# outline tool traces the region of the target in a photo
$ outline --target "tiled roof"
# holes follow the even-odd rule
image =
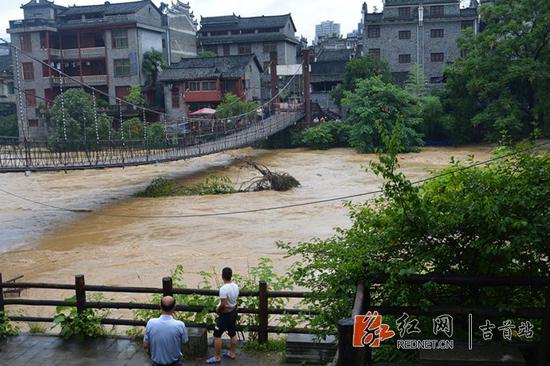
[[[45,0],[32,0],[25,4],[20,7],[24,9],[36,7],[42,7],[44,6],[53,7],[57,9],[65,9],[65,7],[59,5],[55,5],[53,1]]]
[[[253,60],[259,69],[263,71],[261,66],[255,55],[237,55],[235,56],[228,56],[197,58],[184,58],[177,64],[171,66],[163,71],[159,77],[159,81],[194,80],[217,79],[235,79],[244,76],[246,66]]]
[[[116,3],[112,3],[106,2],[100,5],[74,6],[69,7],[66,11],[61,12],[60,16],[69,16],[100,13],[106,15],[129,14],[135,13],[140,10],[144,7],[150,4],[154,4],[149,0],[143,0],[141,1],[128,2]]]
[[[282,33],[256,33],[254,34],[242,34],[227,36],[209,36],[205,37],[199,35],[199,42],[203,45],[209,45],[243,43],[252,43],[271,42],[284,41],[296,44],[300,44],[297,39],[289,37]]]
[[[232,30],[241,29],[251,29],[274,28],[281,28],[285,27],[289,20],[296,31],[294,23],[290,14],[270,16],[246,17],[237,16],[233,14],[234,15],[211,17],[203,17],[201,20],[201,30],[206,31]]]
[[[340,49],[336,50],[322,49],[316,56],[317,62],[330,61],[341,61],[345,62],[349,61],[354,51],[350,49]]]
[[[421,1],[417,0],[385,0],[384,7],[391,6],[412,5],[419,5]],[[424,5],[435,4],[451,3],[459,4],[461,0],[422,0],[422,4]]]

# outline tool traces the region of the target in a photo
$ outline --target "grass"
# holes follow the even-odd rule
[[[278,340],[268,340],[268,342],[262,344],[255,340],[246,342],[241,345],[241,348],[246,351],[259,352],[286,352],[286,339],[280,339]]]
[[[32,334],[42,334],[46,332],[46,330],[45,326],[39,323],[28,323],[29,329],[29,333]]]
[[[211,195],[228,194],[237,193],[237,191],[228,176],[213,175],[209,175],[202,181],[190,186],[179,186],[173,181],[163,178],[156,179],[143,191],[137,194],[138,197],[144,197],[153,198],[160,197],[183,196]]]

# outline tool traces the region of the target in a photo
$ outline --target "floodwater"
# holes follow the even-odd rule
[[[244,149],[191,160],[160,165],[109,170],[48,173],[34,173],[29,177],[19,174],[0,175],[0,188],[31,200],[59,207],[78,209],[92,209],[93,213],[64,212],[0,193],[0,269],[5,279],[23,274],[28,281],[73,283],[75,274],[85,274],[87,284],[142,286],[161,286],[161,278],[169,273],[178,264],[183,264],[191,286],[197,285],[199,271],[219,270],[227,264],[237,272],[243,273],[261,257],[271,257],[278,272],[284,272],[292,262],[275,246],[277,241],[295,242],[331,236],[333,228],[349,226],[347,210],[341,201],[286,209],[213,217],[174,218],[128,217],[133,216],[166,216],[213,213],[256,209],[303,202],[371,191],[379,188],[381,180],[364,169],[375,156],[358,154],[349,149],[335,149],[326,151],[294,150],[266,150]],[[234,159],[240,156],[246,156],[275,170],[287,172],[301,181],[302,187],[283,193],[269,191],[218,196],[152,198],[137,198],[133,195],[157,177],[166,177],[189,183],[199,180],[211,173],[223,173],[236,182],[243,182],[255,175]],[[463,161],[471,154],[478,160],[486,159],[492,153],[489,146],[457,148],[425,148],[419,153],[400,156],[402,169],[410,179],[416,180],[428,176],[430,171],[446,166],[452,157]],[[353,201],[365,201],[365,197]]]

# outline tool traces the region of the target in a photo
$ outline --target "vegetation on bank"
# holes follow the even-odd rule
[[[296,244],[279,243],[280,247],[297,260],[289,273],[297,285],[308,289],[316,295],[306,300],[311,309],[320,312],[311,320],[311,327],[321,334],[335,334],[337,321],[348,316],[352,307],[357,283],[369,284],[368,273],[387,275],[391,279],[388,283],[375,289],[372,297],[377,305],[404,305],[435,306],[443,304],[481,305],[502,309],[525,306],[544,306],[544,293],[525,289],[516,289],[513,297],[507,292],[487,288],[477,291],[433,284],[411,287],[399,279],[413,273],[434,273],[442,275],[495,276],[528,276],[549,278],[550,268],[548,263],[550,232],[547,224],[550,220],[550,153],[521,150],[527,146],[497,149],[496,156],[515,154],[486,166],[462,169],[473,162],[456,162],[438,173],[445,174],[420,186],[414,185],[400,172],[397,156],[401,139],[398,128],[390,137],[382,132],[388,153],[380,155],[380,162],[372,164],[370,170],[384,178],[383,195],[366,204],[350,205],[350,217],[353,223],[350,229],[337,228],[335,236],[325,240],[317,239]]]
[[[0,117],[0,137],[18,137],[19,135],[17,116],[17,114],[11,114],[9,115]]]

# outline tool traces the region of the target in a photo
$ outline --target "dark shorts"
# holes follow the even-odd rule
[[[214,337],[219,338],[223,335],[224,332],[227,332],[230,337],[234,337],[236,334],[236,327],[237,315],[238,315],[236,310],[228,313],[221,313],[217,319],[215,328],[214,333]]]

